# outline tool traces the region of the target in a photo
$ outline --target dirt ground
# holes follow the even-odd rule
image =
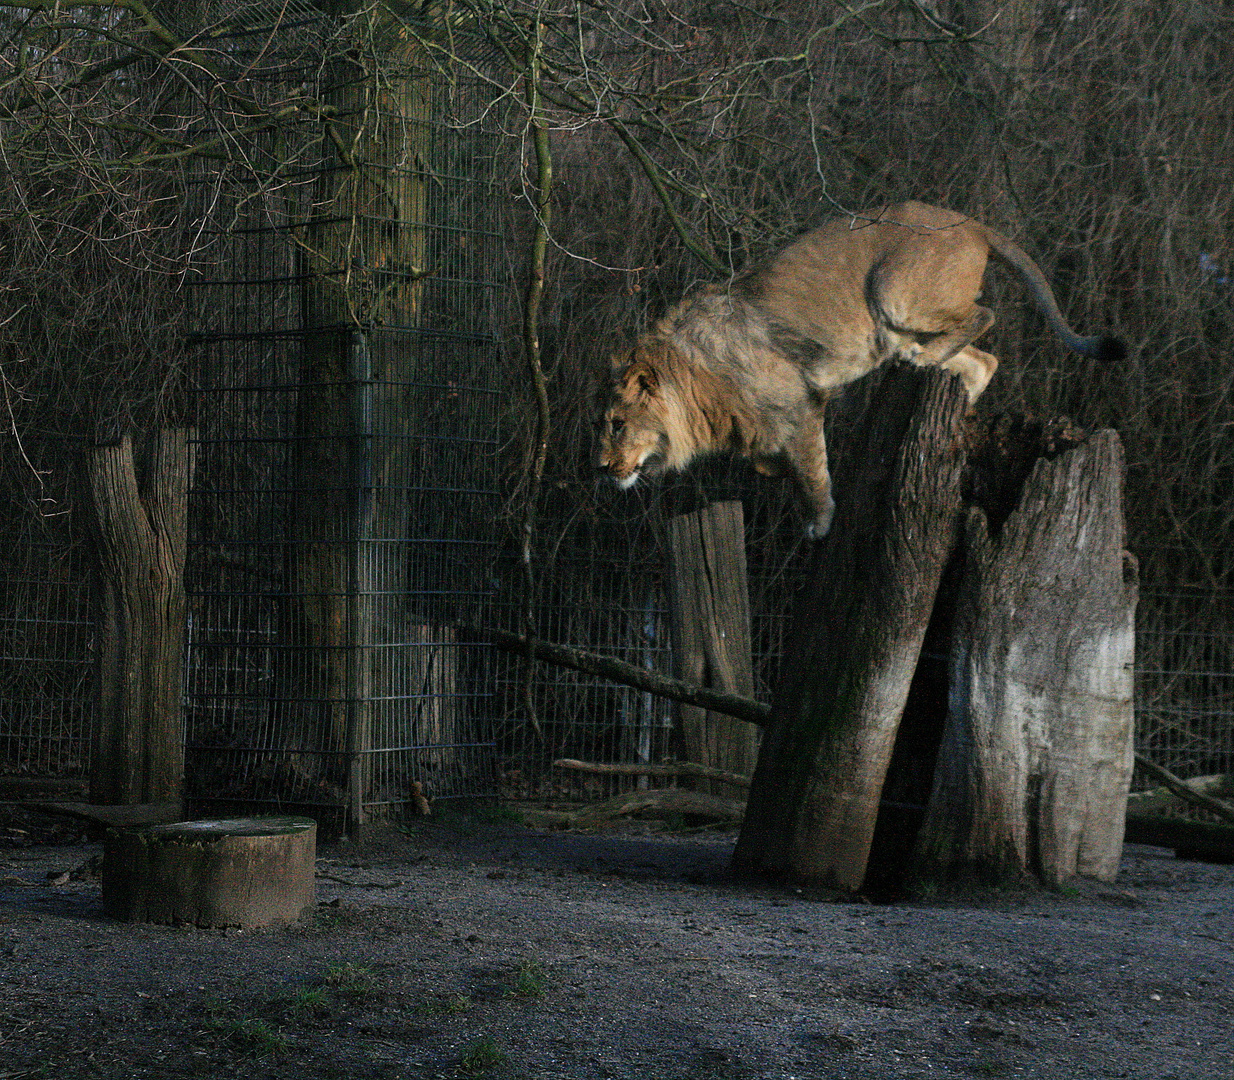
[[[1234,868],[1181,861],[1163,849],[1130,846],[1116,885],[931,898],[878,906],[730,880],[731,833],[657,834],[637,825],[600,835],[545,832],[500,822],[440,821],[318,851],[318,907],[300,926],[245,932],[119,924],[102,916],[94,846],[63,825],[60,832],[12,818],[0,839],[0,1078],[417,1078],[630,1078],[634,1080],[889,1080],[923,1078],[1230,1080],[1234,1077]]]

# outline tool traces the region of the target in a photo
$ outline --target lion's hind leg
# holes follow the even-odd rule
[[[983,351],[970,344],[942,363],[942,367],[958,375],[964,382],[968,395],[971,406],[989,384],[998,366],[998,360],[993,355]]]
[[[960,320],[951,319],[951,328],[927,330],[922,327],[909,328],[917,333],[921,347],[910,359],[919,366],[936,365],[941,366],[961,376],[972,404],[986,388],[998,366],[997,358],[970,344],[992,325],[995,320],[993,313],[980,305],[974,305],[967,318]]]

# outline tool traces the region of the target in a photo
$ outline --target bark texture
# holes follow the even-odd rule
[[[406,610],[407,562],[398,546],[408,538],[417,485],[417,431],[424,418],[408,330],[420,322],[428,254],[426,220],[429,174],[410,163],[419,158],[432,112],[430,84],[414,43],[391,37],[390,61],[404,65],[401,76],[381,83],[342,61],[333,75],[332,112],[324,121],[324,144],[335,165],[320,174],[315,213],[302,242],[303,351],[297,406],[288,593],[296,598],[287,611],[280,692],[287,709],[283,741],[301,751],[298,766],[346,797],[348,831],[361,825],[365,795],[373,780],[369,751],[378,730],[398,730],[402,740],[416,718],[403,649],[391,648],[418,631],[417,619]]]
[[[962,425],[967,399],[959,380],[940,370],[897,366],[881,372],[873,412],[842,442],[837,439],[837,515],[831,534],[819,545],[810,579],[799,606],[753,780],[745,820],[733,857],[737,872],[780,875],[853,890],[862,884],[888,762],[945,561],[952,548],[961,501]]]
[[[669,559],[668,591],[675,677],[689,683],[752,699],[754,694],[748,588],[742,503],[728,500],[669,518],[667,534]],[[758,729],[724,714],[694,705],[680,704],[678,710],[683,759],[707,768],[749,775],[754,769],[758,745]],[[690,784],[713,794],[731,794],[731,787],[718,781],[695,778]]]
[[[97,667],[97,714],[92,752],[90,800],[101,805],[176,801],[182,796],[184,771],[182,702],[184,637],[187,611],[183,577],[187,540],[187,493],[192,470],[188,429],[168,429],[155,435],[140,470],[130,436],[116,444],[89,448],[84,459],[84,487],[96,549]]]
[[[1019,506],[993,535],[980,508],[969,509],[964,529],[965,569],[958,596],[950,664],[950,702],[931,800],[917,843],[917,872],[934,878],[969,871],[985,877],[1034,871],[1053,886],[1076,874],[1111,880],[1118,870],[1132,760],[1132,673],[1136,585],[1133,561],[1125,554],[1121,493],[1124,466],[1121,445],[1114,431],[1102,431],[1052,460],[1039,459],[1025,484]]]

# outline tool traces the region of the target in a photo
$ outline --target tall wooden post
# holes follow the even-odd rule
[[[690,683],[750,698],[754,696],[748,587],[742,503],[735,500],[710,504],[697,510],[673,516],[668,523],[668,590],[675,676]],[[747,775],[754,770],[759,734],[752,725],[691,705],[679,704],[677,710],[685,761]],[[710,792],[727,795],[729,786],[699,780]]]
[[[183,655],[187,608],[183,580],[187,540],[187,493],[193,464],[188,429],[164,429],[154,436],[139,467],[130,435],[113,444],[92,447],[85,453],[83,483],[96,549],[97,665],[97,715],[91,762],[90,799],[99,805],[175,801],[182,796],[184,775],[182,696],[184,680]]]
[[[819,544],[809,581],[798,607],[733,862],[737,872],[783,875],[855,890],[863,881],[887,766],[943,568],[953,545],[960,507],[963,452],[961,430],[967,399],[960,381],[943,370],[896,366],[878,373],[877,405],[844,443],[835,445],[837,513],[831,534]]]

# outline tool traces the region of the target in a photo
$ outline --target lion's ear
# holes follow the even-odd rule
[[[643,394],[652,395],[657,392],[660,382],[659,372],[646,360],[638,359],[631,362],[624,375],[624,382],[627,388],[634,389]]]

